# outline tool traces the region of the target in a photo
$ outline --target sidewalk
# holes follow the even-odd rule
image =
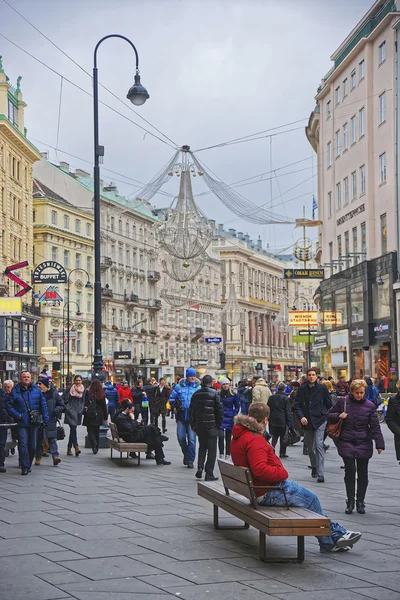
[[[144,460],[138,470],[128,460],[122,468],[118,460],[110,461],[109,450],[100,450],[97,456],[83,448],[80,458],[66,457],[66,443],[60,442],[62,461],[58,467],[52,467],[51,458],[44,458],[40,467],[33,466],[31,474],[21,478],[16,455],[6,460],[7,473],[0,476],[0,600],[54,600],[72,598],[80,600],[165,600],[174,596],[183,600],[277,600],[395,600],[400,599],[400,467],[395,459],[392,436],[383,425],[388,449],[379,457],[376,453],[370,464],[370,486],[367,496],[367,514],[346,516],[344,512],[345,497],[341,462],[332,443],[326,455],[326,484],[318,484],[312,479],[300,446],[289,448],[290,457],[284,461],[291,478],[317,492],[327,513],[348,528],[361,531],[364,538],[347,554],[321,555],[315,538],[306,538],[306,560],[304,564],[262,564],[257,557],[258,533],[253,530],[216,532],[212,526],[212,506],[196,496],[195,470],[189,470],[182,465],[182,456],[175,437],[175,422],[168,420],[169,442],[165,444],[166,459],[173,461],[171,466],[158,466],[152,461]],[[266,538],[271,555],[295,556],[296,538]],[[80,428],[79,439],[83,445],[85,429]],[[234,521],[228,516],[224,524]]]

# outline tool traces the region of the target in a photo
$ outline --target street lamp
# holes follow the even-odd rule
[[[79,267],[76,268],[71,270],[68,274],[67,284],[68,302],[64,306],[63,312],[67,306],[67,364],[67,370],[66,385],[68,386],[71,382],[69,365],[70,351],[70,312],[69,308],[70,302],[70,292],[71,274],[77,271],[80,271],[86,274],[87,278],[87,282],[84,288],[91,289],[94,287],[90,281],[90,277],[87,271]],[[80,316],[81,314],[79,305],[75,302],[70,303],[75,303],[78,309],[76,315]]]
[[[93,378],[103,379],[103,360],[101,344],[102,330],[101,283],[101,234],[100,211],[100,158],[104,156],[104,147],[99,145],[99,117],[98,80],[97,57],[98,49],[102,42],[109,38],[119,38],[124,40],[130,44],[134,51],[136,59],[136,73],[134,79],[134,84],[127,93],[127,97],[134,105],[139,106],[143,104],[149,97],[147,90],[141,85],[139,71],[139,60],[138,53],[135,46],[127,37],[117,34],[110,34],[102,38],[95,47],[94,54],[93,79],[93,104],[94,126],[94,237],[95,263],[95,309],[94,320],[95,338],[93,368]]]

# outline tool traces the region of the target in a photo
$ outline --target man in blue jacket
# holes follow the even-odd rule
[[[27,371],[21,372],[21,381],[13,389],[9,397],[6,401],[6,409],[8,413],[18,424],[18,450],[20,458],[21,474],[26,475],[30,472],[33,459],[35,455],[39,425],[32,423],[32,410],[41,414],[44,426],[48,424],[49,419],[46,401],[41,391],[37,386],[32,384],[31,374]]]
[[[186,378],[179,381],[173,390],[170,396],[170,402],[171,408],[176,415],[177,429],[177,438],[182,450],[183,456],[183,464],[189,468],[193,468],[196,454],[196,436],[191,427],[189,417],[189,410],[192,396],[201,387],[196,377],[196,370],[189,367],[186,371]]]
[[[108,413],[112,422],[114,421],[115,412],[119,402],[119,398],[118,391],[114,387],[111,381],[107,381],[105,387],[105,391],[106,397],[108,401]]]

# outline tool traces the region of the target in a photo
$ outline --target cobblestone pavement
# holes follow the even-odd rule
[[[315,538],[306,538],[306,560],[305,564],[262,564],[257,557],[257,532],[251,528],[247,531],[214,531],[212,525],[212,507],[196,495],[195,471],[184,467],[175,436],[175,422],[168,421],[170,440],[166,445],[166,457],[172,461],[172,466],[159,466],[146,459],[138,470],[129,460],[121,467],[118,460],[110,461],[109,450],[100,450],[96,457],[85,448],[79,458],[66,456],[65,443],[61,441],[62,463],[55,468],[48,457],[26,477],[20,477],[16,456],[7,459],[7,473],[0,476],[0,600],[55,600],[71,598],[82,600],[162,600],[174,596],[184,600],[233,600],[247,598],[254,600],[359,600],[363,599],[388,600],[400,599],[400,574],[399,565],[400,543],[400,467],[395,459],[392,437],[384,425],[387,449],[380,457],[376,453],[370,464],[370,486],[368,491],[366,515],[345,516],[343,472],[333,443],[326,455],[326,484],[318,484],[311,477],[299,445],[289,449],[290,456],[285,462],[291,477],[318,493],[328,514],[349,528],[363,532],[363,539],[347,554],[321,555]],[[271,556],[295,554],[295,538],[266,538]],[[83,446],[85,430],[80,427],[79,438]],[[224,517],[225,525],[233,521],[232,517]]]

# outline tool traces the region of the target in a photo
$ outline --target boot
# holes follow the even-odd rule
[[[75,452],[75,456],[78,457],[80,455],[81,451],[82,450],[80,450],[78,445],[75,445],[74,448]],[[71,454],[72,456],[72,451]]]
[[[361,514],[365,514],[365,504],[363,500],[356,499],[356,507],[357,513]]]
[[[36,459],[35,462],[35,466],[40,466],[41,462],[41,461],[40,459]]]
[[[352,514],[354,509],[355,503],[354,498],[349,498],[351,499],[347,499],[346,504],[345,514]]]
[[[54,458],[53,456],[53,465],[56,466],[61,462],[61,458],[59,456],[55,456]]]
[[[68,447],[67,450],[67,454],[68,456],[72,456],[72,451],[71,447]]]

